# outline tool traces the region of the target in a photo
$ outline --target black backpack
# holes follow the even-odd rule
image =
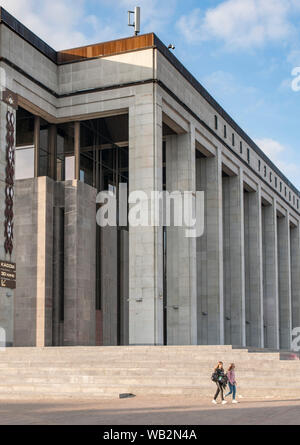
[[[216,372],[214,372],[211,377],[211,379],[213,382],[217,382],[218,380],[218,373]]]

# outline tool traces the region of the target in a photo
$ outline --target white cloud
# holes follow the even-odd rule
[[[278,160],[278,156],[283,153],[287,151],[287,148],[281,144],[277,141],[267,138],[263,138],[265,139],[257,139],[255,140],[256,144],[260,147],[271,160]]]
[[[225,45],[227,49],[246,49],[254,47],[259,47],[269,42],[281,42],[285,39],[289,39],[297,33],[290,19],[291,13],[298,13],[300,10],[300,5],[294,0],[226,0],[214,8],[209,9],[202,13],[200,9],[195,9],[188,14],[181,17],[177,24],[178,28],[184,36],[188,42],[200,42],[215,39],[222,41]]]
[[[99,14],[91,14],[91,2],[87,0],[0,0],[0,4],[32,31],[54,48],[58,50],[104,41],[126,36],[132,35],[132,31],[127,26],[127,10],[133,10],[137,3],[142,7],[142,32],[159,31],[169,22],[177,4],[178,0],[171,0],[164,2],[157,0],[141,0],[137,2],[133,0],[93,0],[94,10],[98,10]],[[101,10],[105,7],[105,18],[101,18]],[[111,12],[107,16],[107,10]]]
[[[87,11],[88,0],[45,0],[41,1],[33,0],[1,0],[1,5],[31,30],[56,49],[64,49],[107,39],[116,36],[116,31],[109,26],[104,24],[95,16],[91,16]],[[82,30],[82,25],[89,25],[89,38]]]

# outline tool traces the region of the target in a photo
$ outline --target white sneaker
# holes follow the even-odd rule
[[[222,401],[222,405],[226,405],[228,402],[224,400]]]
[[[239,402],[235,400],[233,400],[232,403],[234,404],[238,404]]]
[[[216,405],[217,405],[217,401],[215,400],[213,400],[212,403]]]

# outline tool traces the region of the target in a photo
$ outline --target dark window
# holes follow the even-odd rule
[[[270,172],[270,183],[272,183],[272,172]]]
[[[218,130],[218,118],[215,114],[215,130]]]
[[[277,188],[278,184],[278,179],[279,178],[275,177],[275,188]]]
[[[227,128],[225,124],[224,127],[224,138],[227,138]]]
[[[243,145],[241,140],[240,145],[240,154],[244,153],[243,152]]]
[[[261,162],[262,161],[258,160],[258,170],[260,173],[261,169]]]
[[[282,192],[282,182],[280,182],[280,192]]]
[[[233,132],[232,137],[232,145],[235,146],[235,136]]]
[[[250,163],[250,150],[251,149],[247,148],[247,162]]]
[[[268,167],[264,166],[264,177],[268,176],[267,175],[267,168]]]

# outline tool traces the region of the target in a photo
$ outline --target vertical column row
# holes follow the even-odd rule
[[[152,227],[149,220],[148,227],[136,227],[130,226],[129,239],[129,341],[131,345],[163,345],[163,250],[162,227]],[[153,191],[162,191],[162,112],[156,91],[156,86],[146,85],[135,97],[134,101],[129,110],[129,193],[140,191],[146,193],[149,200]],[[148,202],[141,202],[142,207],[148,206]]]
[[[224,290],[225,312],[225,343],[240,346],[246,346],[245,311],[245,295],[244,236],[243,175],[242,170],[239,176],[223,177],[223,227],[224,269]]]
[[[180,227],[167,227],[167,322],[168,344],[173,345],[188,345],[197,344],[197,313],[196,309],[197,305],[196,284],[196,238],[186,238],[186,226]],[[195,137],[194,130],[192,126],[188,134],[167,137],[166,152],[166,189],[169,193],[180,192],[196,192],[195,151]]]
[[[222,207],[222,165],[221,152],[218,150],[216,157],[201,157],[197,159],[197,191],[204,191],[205,207],[204,213],[205,223],[204,235],[197,240],[197,302],[198,334],[198,344],[224,344],[224,306],[223,283],[223,252]]]
[[[279,349],[279,305],[278,282],[278,265],[277,242],[277,220],[276,201],[273,201],[273,205],[262,205],[262,231],[263,253],[263,297],[264,329],[264,347],[268,348]]]
[[[261,203],[260,188],[256,191],[244,191],[244,226],[245,248],[245,290],[246,312],[246,346],[263,347],[264,343],[263,318],[263,284],[262,261],[262,226]]]

